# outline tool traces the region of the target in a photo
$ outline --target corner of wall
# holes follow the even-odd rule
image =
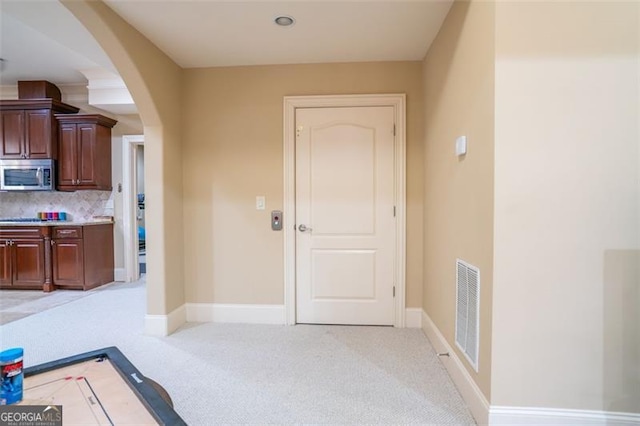
[[[445,21],[423,62],[424,104],[424,263],[423,308],[453,353],[463,357],[454,344],[456,305],[456,259],[461,259],[479,268],[482,276],[480,296],[479,370],[477,374],[465,360],[455,365],[467,370],[464,378],[472,381],[486,400],[491,398],[493,271],[494,166],[495,54],[495,6],[493,2],[473,1],[458,1],[453,4]],[[460,157],[455,154],[455,142],[458,136],[467,136],[468,152]]]
[[[145,334],[151,336],[162,337],[170,335],[186,322],[187,316],[186,306],[182,305],[167,315],[145,315]]]

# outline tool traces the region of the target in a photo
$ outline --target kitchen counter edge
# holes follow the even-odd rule
[[[113,220],[103,220],[77,221],[54,221],[32,222],[6,222],[0,221],[0,227],[34,227],[53,226],[57,227],[76,226],[89,226],[94,225],[113,224],[114,222]]]

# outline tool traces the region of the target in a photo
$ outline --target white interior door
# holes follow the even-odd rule
[[[392,107],[355,107],[351,108],[296,108],[296,323],[391,325],[394,323],[394,276],[395,244],[394,171],[394,112]]]

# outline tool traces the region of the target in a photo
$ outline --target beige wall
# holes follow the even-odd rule
[[[283,304],[283,233],[270,230],[270,211],[283,209],[283,97],[289,95],[355,94],[376,93],[407,93],[407,229],[407,307],[421,306],[422,256],[422,98],[420,61],[381,63],[298,65],[196,69],[185,70],[184,103],[184,198],[185,278],[188,302],[214,303]],[[255,210],[256,195],[266,195],[266,211]]]
[[[492,314],[493,233],[494,71],[494,4],[485,2],[455,2],[424,61],[425,131],[424,166],[425,195],[424,208],[424,281],[423,308],[459,356],[487,399],[490,399]],[[477,374],[455,346],[456,257],[479,267],[481,276],[479,370]],[[462,134],[468,137],[468,153],[460,158],[455,156],[455,139]]]
[[[82,0],[61,0],[64,4],[93,35],[117,68],[135,102],[144,126],[145,142],[145,172],[147,211],[155,212],[147,216],[147,253],[148,263],[156,266],[149,268],[147,275],[147,314],[166,314],[183,305],[185,300],[183,258],[182,214],[182,111],[181,104],[183,71],[171,59],[102,2]]]
[[[639,331],[639,293],[638,252],[640,248],[639,111],[639,3],[549,2],[501,2],[496,5],[495,251],[492,404],[502,406],[541,407],[640,412]]]

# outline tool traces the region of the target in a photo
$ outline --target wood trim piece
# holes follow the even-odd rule
[[[70,115],[58,114],[54,114],[59,123],[84,124],[98,124],[110,128],[114,127],[117,123],[117,121],[105,116],[98,114],[78,114]]]
[[[0,100],[0,110],[16,110],[47,109],[51,109],[52,111],[64,114],[74,114],[78,113],[80,109],[74,106],[63,103],[54,99],[47,99],[27,100],[24,99],[20,100]]]
[[[536,425],[541,426],[546,425],[605,426],[609,425],[626,426],[635,426],[640,425],[640,414],[634,413],[590,410],[584,410],[557,408],[525,407],[504,406],[490,406],[489,419],[488,425]]]
[[[52,265],[51,228],[47,227],[45,231],[44,238],[44,259],[45,277],[43,287],[43,292],[49,292],[53,291],[57,287],[53,284],[52,275]]]

